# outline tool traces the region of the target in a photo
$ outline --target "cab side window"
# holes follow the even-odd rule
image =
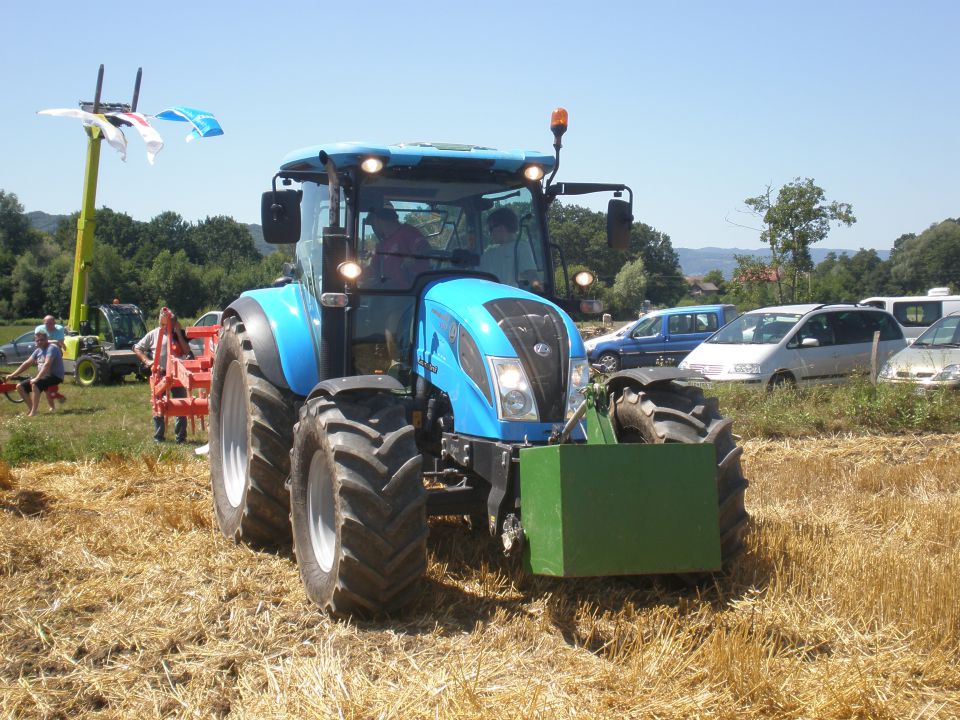
[[[668,317],[668,330],[671,335],[676,335],[689,334],[695,332],[694,325],[694,316],[691,314],[677,314]]]
[[[662,317],[657,317],[647,322],[641,321],[636,328],[631,335],[636,338],[647,337],[654,337],[660,334],[662,325]]]
[[[903,333],[899,326],[886,313],[872,312],[863,312],[862,315],[864,322],[870,333],[870,341],[872,342],[873,332],[880,332],[879,340],[899,340],[903,338]]]
[[[942,301],[911,301],[909,302],[894,302],[893,313],[899,323],[904,327],[925,327],[930,325],[942,316]]]
[[[801,347],[804,339],[817,339],[819,346],[828,346],[836,344],[835,334],[831,320],[831,314],[824,313],[810,318],[802,325],[795,336],[787,346],[792,348]]]
[[[719,326],[717,315],[713,313],[708,312],[704,313],[696,313],[694,316],[694,332],[700,333],[705,332],[715,332]]]
[[[843,312],[831,313],[837,344],[855,344],[872,342],[874,325],[867,320],[868,313],[857,311],[845,311]]]

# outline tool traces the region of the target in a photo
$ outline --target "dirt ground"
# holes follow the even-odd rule
[[[16,718],[211,717],[264,718],[960,718],[960,606],[956,600],[960,561],[960,435],[748,442],[744,454],[751,522],[746,553],[729,573],[696,590],[663,578],[560,580],[525,576],[493,541],[455,521],[433,521],[429,543],[429,568],[421,599],[403,615],[374,622],[342,622],[321,615],[305,599],[290,551],[267,553],[235,545],[220,536],[213,520],[205,460],[159,464],[150,458],[0,468],[0,716]]]

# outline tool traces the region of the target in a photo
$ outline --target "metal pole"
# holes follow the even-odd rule
[[[92,126],[87,128],[88,144],[81,210],[77,223],[77,238],[68,328],[78,332],[80,323],[87,320],[88,276],[92,255],[95,224],[95,207],[100,151],[102,136],[98,127]],[[100,64],[93,108],[94,115],[99,112],[104,70],[104,66]]]

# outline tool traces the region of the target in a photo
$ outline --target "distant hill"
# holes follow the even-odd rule
[[[676,247],[675,250],[678,254],[682,271],[685,276],[700,276],[712,270],[718,269],[722,271],[725,278],[730,279],[737,265],[735,255],[744,255],[762,257],[769,260],[770,254],[769,248],[724,248],[708,247],[695,249]],[[811,252],[812,261],[816,264],[823,261],[829,253],[853,255],[858,251],[846,249],[833,249],[812,247]],[[878,256],[884,260],[889,259],[889,251],[877,250]]]
[[[32,211],[25,214],[32,228],[49,234],[53,234],[62,220],[68,219],[68,215],[54,215],[48,214],[42,211]]]

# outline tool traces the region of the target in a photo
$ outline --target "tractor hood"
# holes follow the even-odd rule
[[[554,304],[539,296],[514,287],[478,278],[455,278],[436,281],[425,290],[418,322],[416,372],[447,393],[453,405],[457,432],[521,441],[526,434],[533,441],[546,438],[553,426],[565,420],[572,358],[586,358],[583,343],[572,320]],[[500,418],[496,384],[492,376],[492,359],[517,359],[523,368],[536,404],[538,422],[522,422]]]

